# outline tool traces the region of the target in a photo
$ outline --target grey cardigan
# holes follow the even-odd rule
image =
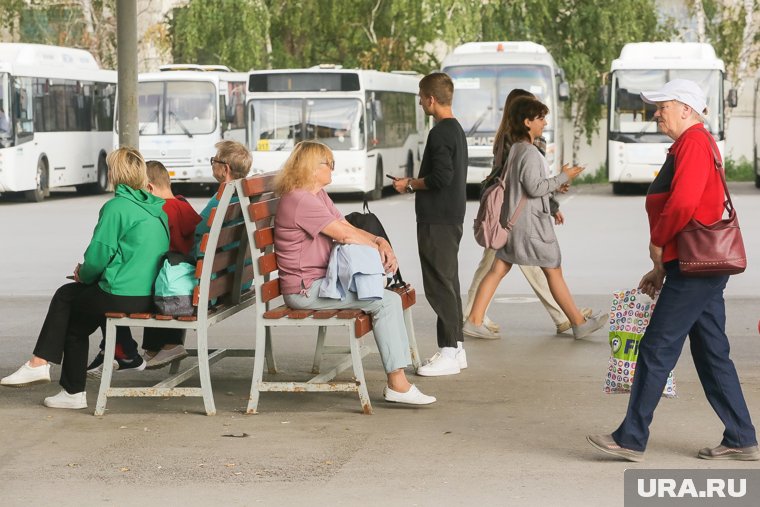
[[[556,268],[561,265],[561,255],[550,212],[549,195],[570,179],[563,173],[551,178],[547,178],[548,164],[535,146],[526,141],[519,141],[511,146],[507,163],[508,170],[506,192],[502,216],[503,223],[512,218],[521,198],[526,195],[526,202],[510,233],[507,245],[496,252],[497,257],[511,264]]]

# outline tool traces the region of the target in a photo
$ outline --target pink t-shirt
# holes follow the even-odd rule
[[[275,217],[275,247],[279,273],[281,293],[286,294],[299,293],[302,288],[308,289],[313,281],[325,276],[334,240],[321,232],[329,224],[343,218],[325,191],[321,189],[316,195],[301,189],[289,192],[281,197]]]

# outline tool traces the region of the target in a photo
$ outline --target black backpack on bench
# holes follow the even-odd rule
[[[353,212],[343,217],[353,226],[368,232],[376,236],[379,236],[391,243],[389,238],[383,226],[377,216],[369,210],[368,202],[365,200],[363,204],[363,212]],[[393,276],[392,282],[386,288],[394,288],[405,287],[407,284],[403,281],[399,267]]]

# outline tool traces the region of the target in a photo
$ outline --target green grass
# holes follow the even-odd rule
[[[742,156],[738,161],[733,159],[729,158],[724,161],[725,174],[728,181],[755,181],[755,171],[752,163]]]
[[[585,171],[573,181],[573,185],[582,184],[607,184],[608,182],[606,166],[605,164],[601,164],[597,169],[595,173],[588,173],[587,175]]]

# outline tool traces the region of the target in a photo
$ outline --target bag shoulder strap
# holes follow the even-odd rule
[[[730,212],[734,209],[728,188],[722,161],[718,153],[714,138],[712,136],[706,129],[703,128],[698,130],[702,132],[708,138],[708,142],[713,156],[714,165],[720,176],[726,198],[727,199],[724,203],[725,208]]]

